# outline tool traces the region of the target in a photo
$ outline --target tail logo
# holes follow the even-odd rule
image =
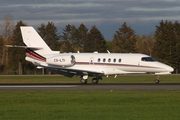
[[[32,49],[28,48],[24,49],[26,50],[26,54],[27,56],[32,58],[38,60],[45,62],[46,62],[46,58],[33,51]]]

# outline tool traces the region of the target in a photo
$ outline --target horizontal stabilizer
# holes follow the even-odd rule
[[[32,47],[24,46],[12,45],[4,45],[7,47],[11,47],[22,48],[26,48],[24,49],[29,48],[35,50],[39,50],[44,48],[36,47]]]

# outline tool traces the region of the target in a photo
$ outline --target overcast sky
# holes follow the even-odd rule
[[[166,20],[171,21],[180,20],[180,0],[2,0],[0,3],[0,16],[2,21],[5,14],[11,14],[15,22],[21,20],[27,24],[32,26],[36,28],[40,26],[40,24],[44,23],[53,22],[60,32],[65,28],[65,25],[69,24],[78,26],[82,23],[90,29],[94,24],[100,31],[104,35],[105,39],[112,40],[115,32],[125,22],[139,35],[145,34],[147,35],[155,31],[156,27],[154,26],[159,25],[160,20]]]

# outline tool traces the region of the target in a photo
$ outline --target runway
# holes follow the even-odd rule
[[[53,84],[49,85],[47,84],[43,84],[35,85],[37,84],[27,85],[20,85],[22,84],[16,85],[18,84],[9,85],[3,84],[5,85],[0,85],[0,91],[24,91],[28,90],[33,91],[33,90],[38,91],[48,91],[52,90],[67,91],[180,91],[180,84],[99,84],[95,85],[91,84],[84,85],[78,84],[63,84],[59,85]]]

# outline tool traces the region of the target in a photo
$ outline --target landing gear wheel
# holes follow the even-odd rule
[[[80,80],[81,84],[87,84],[87,79],[82,79]]]
[[[156,84],[159,84],[159,80],[157,78],[155,81]]]
[[[160,80],[159,81],[159,76],[157,76],[155,82],[157,84],[159,84]]]
[[[93,84],[96,84],[100,81],[96,78],[93,78],[92,81]]]

